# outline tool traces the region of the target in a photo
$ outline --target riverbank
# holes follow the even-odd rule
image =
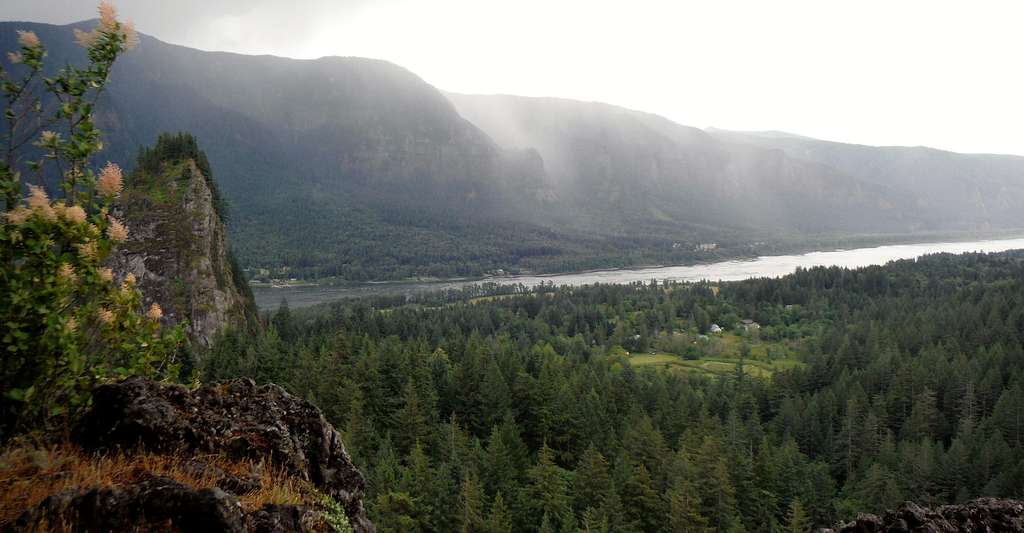
[[[820,235],[805,237],[784,238],[748,244],[750,251],[743,253],[724,253],[719,250],[707,252],[706,257],[687,261],[660,263],[641,263],[618,266],[587,268],[574,270],[534,271],[523,269],[503,275],[488,274],[476,276],[444,277],[420,276],[403,278],[360,281],[331,277],[308,280],[291,278],[287,279],[249,280],[250,286],[257,288],[275,288],[308,286],[328,288],[348,288],[372,285],[397,286],[412,284],[478,283],[527,276],[558,276],[620,271],[691,266],[734,260],[752,260],[762,256],[798,254],[820,251],[834,251],[890,245],[968,242],[1024,238],[1024,229],[979,232],[974,231],[895,234],[831,235]]]
[[[581,285],[599,283],[629,283],[656,279],[660,281],[697,281],[702,280],[731,281],[760,277],[780,277],[801,268],[820,266],[839,266],[851,268],[882,264],[893,260],[913,258],[932,253],[996,252],[1024,247],[1024,238],[1019,237],[1008,239],[993,239],[957,242],[920,242],[838,250],[832,249],[816,250],[798,254],[764,255],[754,258],[734,259],[698,264],[603,270],[560,274],[527,275],[439,281],[435,282],[396,282],[351,284],[343,286],[315,285],[298,285],[277,287],[253,286],[253,292],[260,310],[274,309],[285,299],[291,307],[305,307],[342,299],[371,296],[400,295],[410,296],[420,293],[461,288],[476,284],[521,285],[532,287],[548,283],[556,285]]]

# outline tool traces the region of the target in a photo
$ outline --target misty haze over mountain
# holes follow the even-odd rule
[[[1024,9],[1018,2],[986,2],[981,5],[958,2],[864,0],[853,2],[726,0],[651,0],[638,4],[584,0],[487,0],[342,0],[308,0],[294,4],[272,0],[177,0],[133,0],[117,7],[142,31],[168,42],[199,49],[311,59],[330,55],[381,58],[409,69],[436,87],[460,93],[547,96],[606,102],[659,114],[681,124],[739,130],[784,130],[819,138],[876,145],[924,145],[962,152],[1024,154],[1024,140],[1015,132],[1024,119],[1024,108],[1016,104],[1024,90],[1024,72],[1015,68],[1024,39],[1018,28]],[[96,16],[92,0],[6,0],[0,18],[64,24]]]
[[[880,240],[954,232],[982,233],[1024,228],[1017,206],[1024,200],[1024,157],[969,155],[915,148],[880,148],[838,144],[782,134],[751,134],[691,128],[654,115],[606,104],[559,99],[443,93],[408,70],[385,61],[335,57],[307,60],[198,51],[144,36],[140,47],[120,60],[98,111],[112,159],[128,166],[137,148],[164,131],[192,131],[204,146],[232,209],[233,242],[245,267],[308,277],[338,276],[350,279],[477,275],[495,270],[544,272],[642,264],[675,263],[787,249],[794,242],[838,242],[851,238]],[[0,22],[0,46],[14,48],[14,29],[34,29],[49,47],[52,64],[81,61],[84,53],[71,41],[71,26]]]

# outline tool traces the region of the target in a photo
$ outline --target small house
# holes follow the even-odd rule
[[[709,333],[713,334],[717,334],[722,332],[724,330],[717,324],[712,324],[709,328]]]

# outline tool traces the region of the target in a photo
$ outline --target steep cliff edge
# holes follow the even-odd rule
[[[188,135],[161,135],[154,148],[141,150],[137,167],[127,181],[124,193],[117,209],[129,228],[129,238],[112,257],[112,267],[122,277],[130,273],[136,277],[147,307],[155,301],[163,309],[165,325],[172,325],[185,322],[187,336],[198,347],[208,347],[217,331],[226,326],[241,327],[255,323],[256,313],[251,293],[228,248],[224,220],[224,208],[204,154],[197,148],[195,139]]]

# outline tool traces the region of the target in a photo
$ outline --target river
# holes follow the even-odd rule
[[[609,270],[562,274],[513,276],[470,281],[367,283],[336,287],[311,285],[279,287],[253,286],[253,292],[259,309],[275,309],[283,298],[287,300],[290,307],[304,307],[346,298],[382,295],[407,294],[458,288],[483,282],[503,284],[521,284],[530,287],[549,282],[556,285],[619,284],[656,279],[660,281],[694,281],[705,280],[730,281],[761,277],[779,277],[794,272],[798,267],[839,266],[851,268],[884,264],[893,260],[913,258],[933,253],[996,252],[1024,248],[1024,238],[1011,239],[890,245],[868,248],[813,252],[796,255],[763,256],[753,259],[724,261],[713,263],[677,266]]]

